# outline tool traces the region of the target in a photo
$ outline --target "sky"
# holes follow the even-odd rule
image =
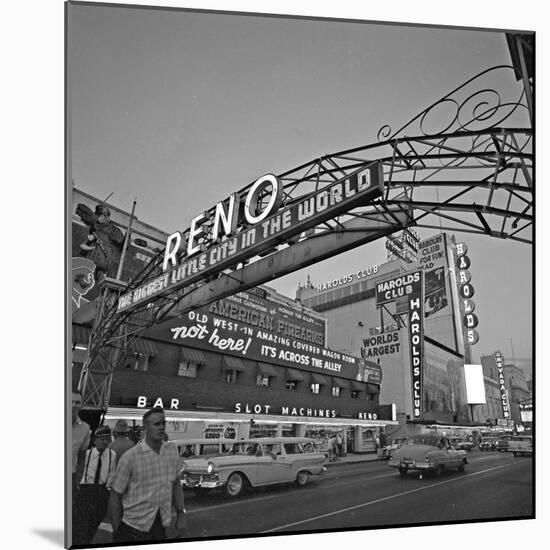
[[[375,142],[378,130],[386,123],[395,129],[468,78],[491,66],[510,63],[504,33],[474,30],[445,29],[323,20],[150,10],[126,7],[73,6],[69,53],[69,79],[72,176],[76,187],[93,195],[129,211],[135,197],[137,218],[169,232],[187,229],[192,218],[266,173],[280,173],[326,153]],[[458,236],[469,248],[480,339],[473,350],[473,360],[497,350],[529,371],[532,354],[531,246],[470,235]],[[359,248],[273,282],[272,287],[293,298],[299,283],[305,283],[308,273],[315,284],[387,260],[382,241]]]

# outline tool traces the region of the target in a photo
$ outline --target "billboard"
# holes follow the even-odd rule
[[[145,303],[156,296],[168,294],[250,258],[280,244],[284,240],[297,235],[348,209],[360,199],[368,200],[378,196],[382,193],[383,181],[382,165],[376,164],[361,168],[352,174],[302,198],[298,201],[279,210],[281,189],[279,179],[272,175],[263,176],[249,189],[246,196],[241,199],[247,224],[242,223],[238,233],[239,201],[236,193],[231,196],[228,204],[220,203],[216,205],[214,222],[211,229],[207,229],[209,218],[207,212],[197,216],[192,220],[185,244],[183,234],[176,232],[168,237],[163,266],[163,273],[154,279],[121,296],[118,301],[117,311],[123,311],[137,304]],[[260,190],[259,184],[264,183],[271,187],[272,200],[268,201],[268,207],[261,214],[253,215],[253,203],[257,201],[256,193]],[[181,247],[188,251],[181,263],[176,261]],[[198,243],[201,239],[211,244],[200,247]]]
[[[255,288],[231,296],[213,303],[207,307],[208,313],[236,321],[252,327],[266,330],[275,334],[300,340],[320,346],[325,346],[326,323],[324,319],[314,315],[297,305],[282,303],[271,298],[265,289]]]
[[[425,305],[425,317],[427,318],[440,311],[444,311],[449,307],[450,299],[447,294],[446,279],[447,260],[446,249],[446,235],[442,233],[430,238],[424,240],[419,243],[419,263],[425,273],[425,293],[424,297]]]
[[[153,326],[143,336],[214,352],[226,354],[248,359],[337,376],[357,380],[360,372],[361,359],[339,352],[334,351],[296,336],[302,336],[302,331],[292,329],[292,336],[287,331],[288,323],[271,321],[253,326],[247,323],[245,319],[236,321],[210,311],[210,306],[205,306],[162,324]]]
[[[465,364],[464,368],[466,388],[467,400],[468,404],[486,404],[486,396],[482,365],[478,364]]]

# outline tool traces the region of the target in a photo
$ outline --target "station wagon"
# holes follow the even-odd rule
[[[275,437],[240,440],[232,444],[227,454],[208,457],[196,457],[184,458],[182,472],[182,484],[184,488],[192,488],[198,496],[203,496],[206,492],[221,487],[228,497],[238,497],[248,488],[282,483],[295,482],[300,488],[307,484],[310,476],[320,474],[324,471],[325,455],[316,451],[313,440],[307,438],[285,437]]]

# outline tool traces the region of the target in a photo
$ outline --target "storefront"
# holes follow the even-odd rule
[[[376,452],[376,440],[381,428],[398,425],[396,421],[386,420],[336,418],[320,418],[304,417],[296,418],[291,416],[273,415],[266,415],[260,418],[255,413],[226,413],[211,411],[179,411],[166,409],[167,431],[169,439],[222,438],[234,439],[283,436],[306,437],[314,440],[319,451],[327,451],[329,438],[341,434],[346,453],[359,453]],[[117,420],[122,419],[127,421],[135,438],[139,438],[142,428],[142,416],[146,410],[137,407],[133,408],[111,407],[104,416],[104,423],[113,428]]]

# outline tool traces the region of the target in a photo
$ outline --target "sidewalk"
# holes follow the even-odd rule
[[[361,453],[357,454],[348,454],[344,457],[340,457],[337,461],[331,462],[326,461],[325,465],[327,468],[354,463],[371,462],[375,461],[384,460],[384,459],[378,456],[377,453]]]

